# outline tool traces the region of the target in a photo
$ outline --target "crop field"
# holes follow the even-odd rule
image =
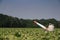
[[[0,40],[60,40],[60,29],[57,29],[57,28],[52,32],[48,32],[40,28],[0,28]]]

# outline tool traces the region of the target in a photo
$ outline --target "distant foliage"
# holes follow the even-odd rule
[[[1,12],[0,15],[0,27],[2,27],[6,28],[4,27],[13,28],[11,27],[16,28],[38,28],[40,27],[33,23],[34,20],[35,20],[42,24],[46,26],[50,25],[48,24],[50,23],[54,24],[56,28],[60,28],[59,25],[60,27],[60,21],[58,21],[55,19],[54,18],[50,19],[39,19],[41,20],[37,19],[33,19],[33,20],[29,19],[25,19],[21,18],[19,20],[19,18],[6,15],[3,15]]]

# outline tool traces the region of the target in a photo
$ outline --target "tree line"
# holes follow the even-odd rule
[[[50,19],[26,19],[14,17],[2,14],[1,12],[0,15],[0,28],[40,28],[40,27],[32,22],[35,20],[44,25],[47,27],[49,24],[50,23],[55,24],[53,25],[57,28],[60,28],[60,21],[58,21],[55,19],[54,18]]]

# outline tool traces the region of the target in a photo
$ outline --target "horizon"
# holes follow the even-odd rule
[[[58,20],[54,18],[52,18],[46,19],[42,18],[40,19],[27,19],[28,20],[43,20],[41,19],[46,20],[53,19],[57,20],[55,21],[60,21],[60,20]],[[8,15],[6,15],[14,18],[23,19],[24,19],[24,18],[20,18]],[[2,13],[0,14],[5,15],[7,14],[2,14]],[[25,19],[25,20],[26,20],[26,19]]]

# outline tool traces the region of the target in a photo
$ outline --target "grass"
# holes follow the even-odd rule
[[[60,40],[60,29],[57,29],[57,28],[53,31],[55,32],[47,32],[44,30],[40,28],[0,28],[0,40]]]

